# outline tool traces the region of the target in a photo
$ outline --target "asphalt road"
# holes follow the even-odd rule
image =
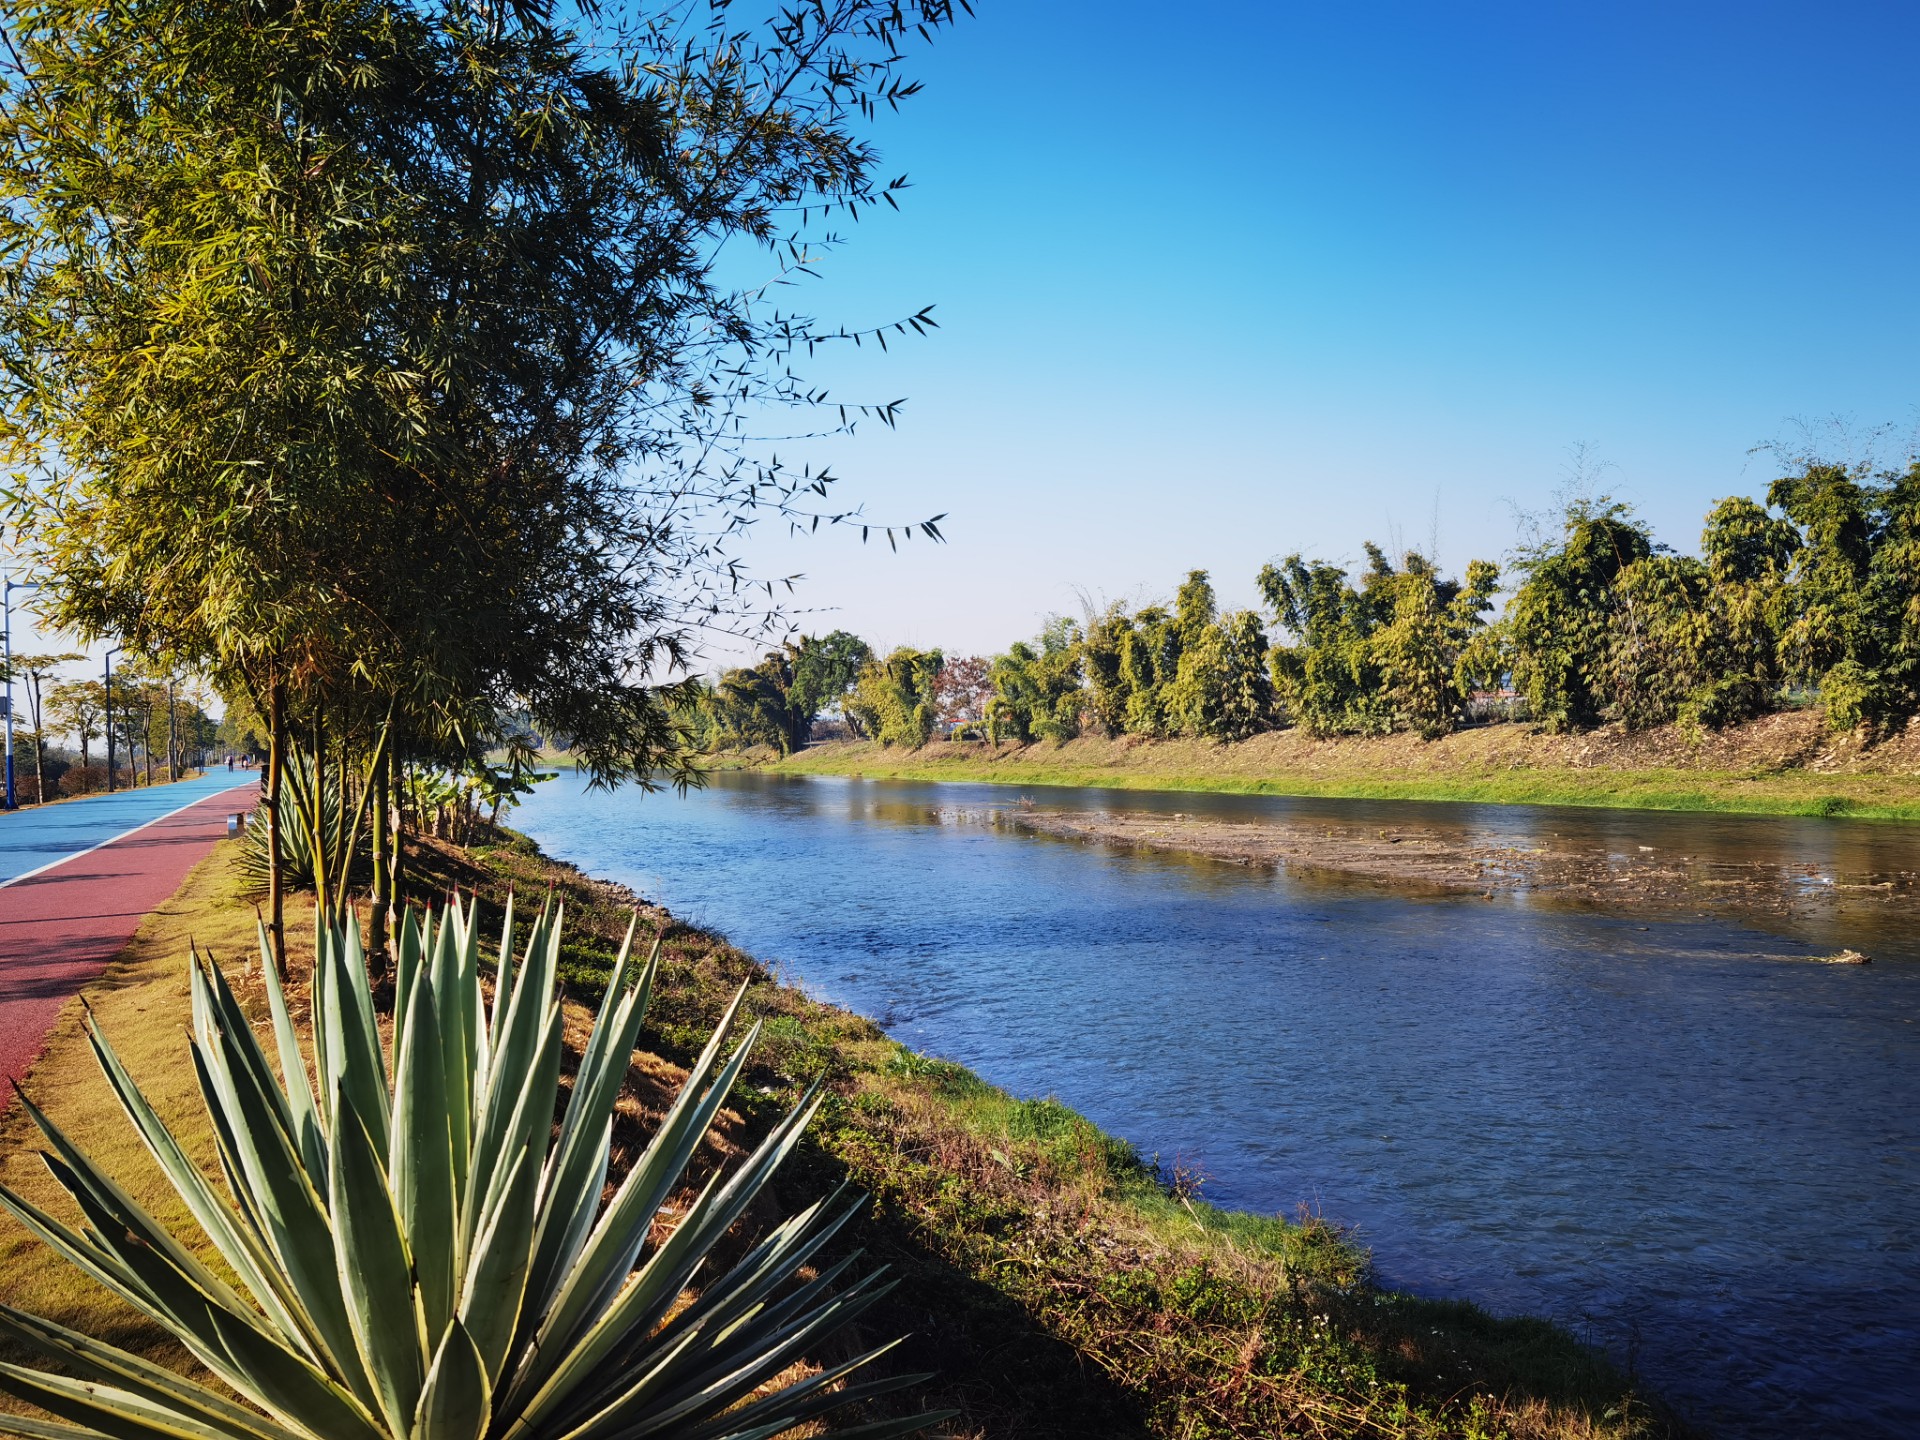
[[[128,833],[209,796],[258,783],[258,771],[226,771],[223,765],[194,780],[99,795],[10,813],[0,812],[0,892],[38,871]],[[235,798],[232,809],[251,808],[251,802]],[[7,905],[4,893],[0,893],[0,915]]]
[[[258,773],[220,769],[195,780],[90,798],[0,815],[0,1077],[21,1078],[38,1055],[60,1007],[123,947],[147,914],[165,902],[192,868],[226,832],[226,815],[253,807]],[[11,1087],[0,1091],[0,1110],[10,1102]]]

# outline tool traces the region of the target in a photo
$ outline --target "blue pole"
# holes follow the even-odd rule
[[[4,808],[9,811],[17,809],[15,785],[13,687],[11,651],[11,590],[38,588],[38,582],[18,582],[0,575],[0,642],[4,648],[0,652],[0,669],[4,669],[6,702],[5,708]],[[40,740],[36,731],[36,746]]]
[[[13,748],[14,729],[11,648],[11,626],[10,595],[15,583],[9,577],[0,577],[0,647],[0,665],[4,666],[6,700],[5,711],[4,804],[7,811],[16,810],[15,771]]]
[[[112,793],[116,788],[115,756],[111,689],[111,658],[121,647],[116,646],[108,648],[103,656],[103,682],[107,752],[107,790]]]

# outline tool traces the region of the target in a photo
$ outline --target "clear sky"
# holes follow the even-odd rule
[[[820,312],[862,321],[936,302],[943,330],[834,376],[836,394],[911,400],[900,432],[865,434],[833,459],[876,517],[950,512],[947,547],[896,558],[843,541],[767,544],[753,553],[762,570],[806,570],[805,599],[874,641],[994,651],[1077,598],[1167,595],[1188,567],[1210,568],[1225,601],[1251,604],[1258,566],[1293,549],[1334,559],[1358,557],[1362,540],[1437,547],[1449,568],[1513,544],[1513,506],[1538,510],[1565,481],[1576,445],[1608,463],[1602,483],[1639,505],[1664,541],[1689,550],[1714,498],[1763,491],[1776,466],[1750,449],[1844,416],[1856,433],[1892,423],[1884,453],[1905,454],[1920,405],[1920,7],[1902,3],[1007,4],[990,0],[926,57],[927,92],[879,132],[891,165],[913,176],[905,213],[865,224],[811,297]]]
[[[837,399],[909,399],[901,429],[782,457],[829,459],[877,521],[949,513],[945,548],[916,541],[899,557],[845,535],[793,542],[770,532],[747,552],[761,573],[806,572],[807,629],[850,628],[875,641],[991,653],[1078,599],[1167,596],[1187,568],[1209,568],[1226,603],[1252,603],[1258,566],[1289,551],[1352,560],[1364,541],[1427,547],[1452,570],[1513,544],[1513,509],[1545,506],[1583,443],[1668,543],[1689,550],[1714,498],[1763,491],[1776,465],[1750,448],[1844,416],[1858,433],[1891,423],[1890,459],[1920,423],[1920,7],[1909,3],[1215,3],[976,0],[977,12],[922,55],[926,92],[875,130],[889,170],[912,176],[902,212],[863,220],[802,302],[835,322],[866,323],[936,304],[934,336],[821,366]]]

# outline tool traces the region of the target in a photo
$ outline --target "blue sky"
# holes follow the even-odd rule
[[[1908,5],[1506,4],[986,4],[925,56],[926,93],[878,131],[889,165],[913,176],[905,213],[863,224],[807,299],[813,310],[857,323],[937,303],[938,335],[827,370],[837,396],[910,399],[904,426],[827,452],[876,518],[950,512],[948,547],[898,558],[839,539],[754,546],[761,570],[808,572],[803,599],[875,641],[989,651],[1094,597],[1166,595],[1188,567],[1210,568],[1226,601],[1251,604],[1259,564],[1288,550],[1354,558],[1364,539],[1437,548],[1451,568],[1513,544],[1513,508],[1540,509],[1566,481],[1576,445],[1606,464],[1602,484],[1636,503],[1666,542],[1691,549],[1705,508],[1722,494],[1763,491],[1776,462],[1750,448],[1803,435],[1844,447],[1826,421],[1897,428],[1880,449],[1897,458],[1920,419],[1920,246],[1919,8]]]
[[[887,171],[913,177],[903,211],[861,222],[801,303],[837,323],[862,324],[936,305],[933,337],[821,363],[836,399],[909,399],[902,429],[782,455],[830,462],[878,521],[949,512],[945,548],[917,541],[900,557],[842,534],[795,542],[771,531],[747,549],[760,573],[806,572],[807,629],[850,628],[874,640],[991,653],[1089,596],[1139,600],[1169,593],[1187,568],[1208,568],[1227,603],[1252,604],[1258,566],[1291,550],[1350,560],[1365,541],[1436,548],[1450,569],[1511,547],[1515,508],[1540,509],[1565,482],[1576,445],[1608,464],[1602,483],[1639,505],[1663,541],[1691,549],[1705,508],[1722,494],[1762,492],[1776,466],[1753,446],[1846,418],[1857,433],[1892,423],[1891,459],[1919,424],[1920,6],[1883,4],[1375,3],[1161,5],[978,1],[978,11],[920,57],[926,92],[875,128]]]

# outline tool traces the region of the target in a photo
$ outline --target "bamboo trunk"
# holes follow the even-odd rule
[[[390,785],[388,759],[378,754],[371,773],[370,840],[373,869],[373,885],[369,931],[369,956],[377,967],[388,968],[388,912],[392,904],[392,876],[388,869],[388,849]],[[400,1002],[400,996],[395,998],[396,1007]]]
[[[399,920],[398,908],[404,903],[404,859],[405,809],[400,764],[397,758],[397,745],[390,744],[387,753],[386,770],[388,791],[393,805],[393,822],[390,839],[390,876],[388,886],[389,910],[389,927],[397,927]]]
[[[312,740],[312,811],[310,819],[311,850],[316,910],[322,924],[328,920],[330,894],[327,840],[324,815],[325,757],[324,734],[320,717],[316,712]]]
[[[276,974],[284,980],[287,974],[284,916],[285,883],[281,823],[281,805],[286,746],[285,694],[283,685],[276,677],[269,692],[267,801],[270,933]]]

